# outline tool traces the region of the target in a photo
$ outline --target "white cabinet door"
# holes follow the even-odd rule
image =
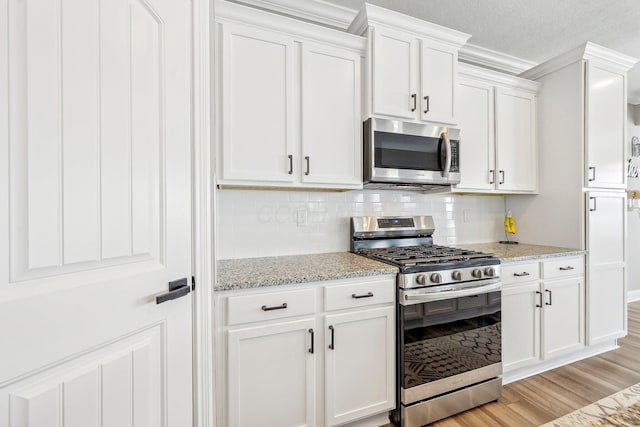
[[[325,367],[325,401],[326,425],[331,426],[340,424],[369,415],[379,413],[395,407],[395,337],[394,306],[325,316],[325,341],[327,345]]]
[[[168,291],[168,281],[191,277],[192,49],[194,3],[170,0],[126,1],[33,1],[0,0],[0,158],[6,167],[0,168],[0,373],[0,425],[28,427],[51,426],[192,426],[192,295],[157,305],[156,297]]]
[[[414,37],[385,28],[374,28],[373,33],[372,104],[373,113],[411,119],[416,118],[419,101],[417,97],[416,81],[417,65],[416,59],[418,42]]]
[[[586,201],[588,210],[587,221],[588,274],[587,279],[587,333],[589,345],[616,338],[626,335],[626,299],[625,262],[626,192],[588,192]]]
[[[515,285],[503,288],[502,295],[502,355],[504,371],[512,370],[538,362],[541,356],[540,347],[540,328],[541,298],[539,281]]]
[[[222,28],[221,82],[222,94],[221,104],[222,114],[222,167],[220,181],[231,180],[255,180],[271,182],[293,182],[298,162],[294,157],[293,122],[294,79],[293,74],[293,38],[245,26],[225,23]]]
[[[456,91],[458,52],[456,48],[421,41],[421,84],[420,107],[420,116],[421,120],[453,124],[457,123],[455,111],[456,103]]]
[[[462,131],[460,147],[461,182],[455,188],[466,190],[493,190],[495,186],[495,149],[494,126],[494,90],[492,85],[461,79],[458,91],[459,100],[458,111],[459,124]]]
[[[360,186],[362,182],[362,174],[361,135],[362,131],[360,107],[360,75],[360,55],[351,51],[305,42],[302,48],[302,150],[301,161],[302,181],[306,183],[329,184],[339,184]]]
[[[537,154],[536,131],[536,96],[531,93],[512,89],[496,88],[496,147],[497,179],[498,189],[504,191],[537,191]]]
[[[312,351],[317,351],[314,341],[315,319],[305,319],[264,326],[258,326],[228,331],[227,352],[227,387],[228,414],[227,425],[231,427],[278,426],[288,427],[299,426],[313,426],[315,422],[315,356]]]
[[[579,349],[584,346],[584,279],[579,277],[560,280],[543,282],[543,299],[544,303],[543,326],[543,354],[545,359],[567,352]]]
[[[626,125],[626,93],[625,75],[589,62],[587,66],[587,85],[586,108],[587,128],[586,137],[587,171],[586,186],[593,188],[626,188],[625,130]]]

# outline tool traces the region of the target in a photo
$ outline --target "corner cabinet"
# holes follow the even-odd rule
[[[330,426],[343,425],[383,413],[395,407],[395,275],[332,281],[320,283],[234,291],[218,292],[215,299],[218,326],[215,335],[218,376],[217,387],[218,423],[227,426]]]
[[[217,53],[219,57],[217,120],[220,124],[217,137],[218,184],[222,186],[251,186],[344,189],[362,189],[361,156],[361,61],[366,41],[362,38],[235,4],[224,3],[217,11],[216,26],[220,40]]]
[[[585,310],[584,257],[560,257],[541,262],[529,262],[504,264],[501,272],[504,285],[502,314],[503,318],[503,364],[505,372],[511,372],[538,364],[543,361],[548,361],[581,349],[585,346]]]
[[[370,4],[365,4],[350,26],[348,32],[368,37],[366,77],[365,84],[365,101],[363,118],[374,117],[399,118],[415,122],[431,122],[447,124],[457,124],[456,102],[458,51],[466,42],[470,35],[446,28]]]
[[[459,124],[463,132],[460,145],[461,182],[454,188],[453,192],[492,193],[507,194],[536,193],[538,188],[537,117],[537,92],[539,85],[530,81],[467,65],[461,63],[458,93],[458,110]]]

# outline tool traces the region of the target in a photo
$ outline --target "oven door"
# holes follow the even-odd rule
[[[402,404],[407,405],[435,396],[498,377],[502,374],[501,351],[501,284],[499,280],[484,280],[482,281],[401,291],[399,301],[399,378]]]
[[[380,119],[368,119],[364,125],[365,182],[409,183],[418,184],[456,184],[460,182],[459,163],[459,133],[457,129]]]

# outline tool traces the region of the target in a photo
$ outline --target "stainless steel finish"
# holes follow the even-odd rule
[[[497,276],[496,271],[497,270],[493,267],[486,267],[484,270],[484,275],[490,277],[492,277]]]
[[[460,140],[460,129],[425,124],[419,124],[387,119],[370,118],[364,122],[365,131],[363,137],[364,141],[363,152],[364,156],[363,173],[364,187],[372,189],[384,189],[415,190],[433,192],[442,192],[451,191],[451,185],[459,183],[461,178],[460,172],[449,172],[448,177],[444,177],[441,171],[426,171],[402,169],[380,168],[375,168],[375,153],[373,148],[375,132],[377,131],[435,138],[439,139],[445,130],[450,140]]]
[[[452,272],[451,277],[453,280],[457,280],[458,281],[462,280],[462,276],[461,272],[456,270]]]
[[[442,282],[442,278],[441,274],[437,273],[432,273],[430,276],[430,281],[433,283],[440,283]]]
[[[500,170],[499,173],[501,177],[499,184],[504,184],[505,182],[505,172],[504,170]]]
[[[288,174],[293,174],[293,155],[288,155],[289,163],[289,169]]]
[[[495,182],[495,170],[490,170],[489,173],[490,177],[489,178],[489,182],[490,184],[494,184]]]
[[[441,135],[445,142],[446,154],[445,166],[442,175],[445,179],[449,179],[449,177],[451,166],[452,159],[451,150],[451,142],[447,131],[443,131]]]
[[[408,405],[449,391],[458,389],[482,382],[502,375],[502,363],[495,363],[490,365],[486,366],[449,377],[444,378],[407,389],[402,388],[401,393],[401,399],[403,404]]]
[[[402,406],[403,427],[419,427],[464,411],[471,408],[493,401],[500,399],[502,388],[502,378],[495,379],[426,401],[407,407]]]
[[[472,277],[475,278],[481,278],[482,276],[482,270],[477,268],[474,268],[471,273]]]
[[[596,168],[594,167],[588,167],[588,171],[593,173],[592,174],[591,177],[588,178],[588,181],[595,181],[596,175]]]
[[[448,289],[441,290],[439,286],[408,290],[401,290],[398,303],[405,306],[409,305],[457,298],[474,295],[478,295],[498,291],[502,289],[502,284],[499,279],[487,280],[468,283],[461,283],[458,288],[451,288],[455,285],[450,285]]]
[[[427,114],[429,112],[430,108],[430,103],[429,96],[424,96],[424,98],[423,98],[426,102],[426,110],[423,110],[424,114]]]
[[[380,216],[368,216],[364,217],[351,217],[351,237],[359,239],[364,238],[389,237],[428,235],[432,235],[435,229],[433,218],[430,216],[415,216],[411,217],[414,223],[414,227],[402,227],[380,228],[378,220],[398,220],[410,217]]]
[[[412,104],[411,111],[414,112],[416,110],[417,106],[417,94],[413,94],[411,95],[413,106]]]
[[[423,286],[427,284],[427,280],[426,275],[422,274],[418,274],[415,280],[417,284]]]
[[[305,156],[306,166],[305,176],[310,174],[310,160],[309,156]]]
[[[486,276],[482,280],[478,280],[482,276],[474,276],[474,271],[480,271],[480,275],[482,274],[482,270],[476,267],[460,267],[453,269],[442,269],[437,272],[441,274],[443,280],[437,287],[442,290],[444,285],[459,286],[459,282],[470,282],[476,284],[497,278],[500,276],[500,265],[496,265],[492,267],[494,276]],[[398,284],[401,289],[409,289],[421,287],[428,283],[426,282],[423,284],[418,281],[418,276],[424,276],[424,273],[410,273],[406,274],[402,274],[398,276]],[[454,271],[460,272],[461,278],[460,280],[453,279],[452,275]]]

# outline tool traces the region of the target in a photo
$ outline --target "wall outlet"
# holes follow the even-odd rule
[[[307,211],[303,209],[300,209],[296,211],[296,222],[297,226],[302,227],[307,226],[308,222],[308,218]]]

